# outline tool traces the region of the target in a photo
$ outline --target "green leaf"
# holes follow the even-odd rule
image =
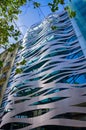
[[[25,65],[26,61],[24,58],[20,63],[21,65]]]
[[[61,4],[64,4],[64,0],[59,0],[60,5]]]
[[[68,5],[67,7],[66,5],[65,10],[67,10],[68,14],[69,14],[70,18],[72,18],[76,16],[76,12],[72,10]]]
[[[52,31],[53,30],[56,30],[57,28],[57,26],[51,26]]]
[[[76,12],[75,11],[71,11],[70,16],[72,18],[76,16]]]
[[[17,66],[20,65],[25,65],[26,64],[26,60],[24,58],[21,62],[16,64]]]
[[[48,6],[52,6],[53,4],[52,3],[48,3]]]
[[[8,48],[9,53],[10,52],[14,51],[14,48],[10,47],[11,48]]]
[[[23,72],[24,71],[20,68],[17,68],[15,74],[19,74]]]
[[[20,10],[21,6],[28,4],[28,6],[30,2],[32,2],[34,7],[35,8],[39,8],[41,4],[41,3],[36,1],[30,0],[0,0],[0,44],[4,45],[4,47],[7,43],[10,44],[9,39],[9,37],[12,38],[12,39],[17,41],[18,40],[20,35],[21,35],[19,30],[16,26],[16,25],[13,24],[13,20],[14,21],[18,19],[18,15],[23,11]],[[64,5],[62,4],[64,4],[64,0],[52,0],[52,2],[49,2],[48,5],[50,8],[52,12],[56,12],[58,9],[58,4]],[[73,18],[71,17],[75,17],[76,14],[75,11],[73,11],[68,8],[68,12],[70,17]],[[12,48],[13,49],[8,49],[11,51],[14,49]],[[72,0],[68,0],[70,1]]]
[[[24,47],[23,46],[19,46],[19,49],[23,49]]]
[[[37,2],[33,2],[34,8],[36,8],[40,7],[40,3]]]
[[[0,67],[3,67],[3,61],[0,60]]]
[[[50,6],[52,12],[54,12],[58,10],[58,6],[59,2],[58,0],[53,0],[53,3],[48,3],[48,6]]]
[[[10,52],[14,51],[17,46],[17,44],[12,44],[8,49],[9,53]]]

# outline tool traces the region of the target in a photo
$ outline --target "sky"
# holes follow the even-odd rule
[[[47,5],[48,2],[52,2],[52,0],[34,0],[40,3],[42,4],[40,5],[44,6],[39,8],[42,10],[36,9],[34,9],[32,3],[30,3],[30,6],[28,3],[20,8],[22,12],[18,17],[18,19],[19,20],[15,21],[19,29],[22,33],[23,35],[19,38],[22,39],[23,38],[28,28],[29,30],[30,26],[38,22],[39,22],[44,19],[44,17],[48,15],[50,13],[51,13],[50,9]],[[10,38],[10,43],[15,43],[17,42],[12,39],[14,38]],[[0,48],[0,53],[1,53],[5,50],[3,48]]]
[[[39,8],[35,9],[34,9],[32,4],[31,3],[29,7],[28,4],[24,6],[21,8],[22,12],[23,13],[19,15],[18,19],[17,24],[19,28],[23,34],[24,36],[28,28],[30,28],[30,26],[43,20],[47,15],[51,13],[51,11],[49,7],[48,5],[47,7],[47,3],[52,2],[52,0],[37,0],[37,2],[41,3],[40,10]],[[63,8],[60,4],[59,6],[59,10],[62,10]]]
[[[51,4],[53,0],[34,0],[40,3],[41,4],[40,8],[34,9],[32,3],[28,4],[28,3],[20,8],[22,11],[22,12],[23,13],[19,14],[18,19],[19,20],[15,21],[18,27],[22,34],[23,35],[19,38],[22,39],[23,39],[24,36],[28,28],[29,29],[31,26],[32,25],[36,23],[41,22],[45,17],[51,13],[52,13],[49,6],[47,5],[50,1]],[[59,9],[60,11],[63,10],[63,6],[61,5],[59,5]],[[16,42],[11,38],[10,40],[10,44],[12,41],[12,43]],[[0,53],[4,52],[3,51],[2,47],[0,50]],[[65,0],[65,2],[67,1],[69,0]]]

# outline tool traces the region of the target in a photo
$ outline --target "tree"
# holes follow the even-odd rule
[[[9,39],[10,38],[14,39],[14,40],[18,41],[18,39],[21,34],[21,33],[18,27],[17,26],[15,21],[18,19],[18,15],[22,12],[20,9],[20,7],[26,4],[32,3],[32,4],[34,8],[34,9],[39,8],[42,6],[41,3],[38,2],[38,0],[33,1],[35,0],[0,0],[0,45],[6,48],[7,49],[6,47],[8,46],[9,47],[10,45],[10,48],[8,48],[9,53],[10,52],[14,51],[15,47],[19,44],[14,45],[16,44],[10,44]],[[65,0],[52,0],[52,2],[51,3],[47,3],[48,7],[49,6],[51,10],[51,12],[56,12],[58,9],[58,4],[61,4],[63,6],[65,2]],[[65,7],[64,9],[68,11],[69,15],[71,18],[75,16],[77,14],[74,11],[73,12],[69,6]],[[17,64],[17,66],[20,65],[24,65],[26,64],[26,60],[24,58],[22,62],[21,60],[21,62]],[[15,74],[22,73],[22,69],[20,68],[18,68],[17,67],[16,72]],[[52,31],[53,30],[55,30],[59,27],[53,26],[51,26]],[[0,61],[0,67],[3,67],[3,61]],[[20,45],[20,47],[18,48],[22,49],[24,48]],[[70,1],[72,0],[68,0]]]
[[[0,0],[0,45],[5,45],[9,44],[9,37],[14,38],[12,39],[18,40],[18,38],[20,34],[20,32],[17,28],[15,24],[15,20],[17,20],[19,12],[20,14],[21,12],[20,7],[24,5],[26,2],[26,0],[14,0],[16,1],[12,0]]]
[[[30,4],[28,3],[32,2],[33,6],[35,9],[40,7],[41,5],[42,4],[36,1],[38,0],[32,1],[34,0],[0,0],[0,43],[1,47],[3,45],[4,47],[10,44],[9,39],[10,37],[17,41],[18,41],[19,36],[21,35],[20,31],[17,27],[15,21],[16,20],[18,19],[18,13],[19,15],[22,11],[21,12],[20,7],[26,4]],[[54,12],[58,10],[58,4],[64,5],[64,1],[66,0],[52,0],[52,3],[47,3],[47,4],[50,8],[52,12]],[[68,11],[70,15],[70,17],[71,17],[75,16],[75,12],[73,11],[68,7],[64,8],[67,10],[68,10]],[[55,27],[51,27],[53,30],[57,28]],[[72,0],[68,0],[70,1]]]

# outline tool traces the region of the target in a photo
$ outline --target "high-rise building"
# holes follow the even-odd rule
[[[1,115],[1,124],[0,126],[1,130],[58,130],[86,130],[86,59],[83,51],[82,50],[79,42],[70,19],[69,18],[67,12],[63,12],[56,14],[57,13],[51,14],[42,22],[38,24],[33,25],[27,32],[23,40],[22,44],[24,48],[22,50],[18,50],[11,73],[8,85],[6,91],[7,97],[5,100],[5,105],[3,109],[3,115]],[[25,61],[25,64],[19,64],[23,62],[21,61]],[[15,74],[17,69],[19,73]]]
[[[86,13],[85,15],[86,9],[86,0],[74,0],[67,2],[68,6],[69,4],[73,11],[74,10],[76,12],[76,16],[74,18],[73,17],[71,21],[74,27],[74,29],[78,38],[80,44],[82,49],[85,56],[86,58],[86,21],[85,23],[86,19]]]
[[[76,12],[76,17],[75,18],[76,22],[80,29],[82,34],[83,34],[83,35],[86,41],[86,0],[72,0],[70,3],[70,4],[73,10],[74,9]]]

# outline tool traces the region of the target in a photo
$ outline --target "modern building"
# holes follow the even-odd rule
[[[23,40],[22,44],[24,48],[22,50],[18,49],[14,63],[14,65],[11,72],[10,77],[6,91],[7,98],[5,100],[5,105],[3,104],[4,108],[1,117],[1,122],[0,126],[1,130],[85,130],[86,128],[86,59],[83,50],[82,50],[77,36],[75,32],[71,21],[67,13],[68,12],[63,11],[63,12],[56,14],[57,13],[51,14],[42,22],[38,24],[33,25],[27,32]],[[19,64],[26,60],[25,64]],[[16,70],[19,70],[19,73],[16,74]]]
[[[73,0],[69,2],[66,3],[72,8],[72,11],[73,9],[76,13],[76,15],[72,20],[72,22],[74,26],[74,29],[78,38],[79,41],[82,49],[85,55],[86,58],[86,21],[85,23],[86,19],[86,13],[85,15],[86,9],[86,0]]]
[[[70,4],[72,8],[72,9],[76,11],[76,15],[75,19],[78,26],[79,26],[80,30],[83,35],[86,41],[86,0],[72,0],[70,3]]]

